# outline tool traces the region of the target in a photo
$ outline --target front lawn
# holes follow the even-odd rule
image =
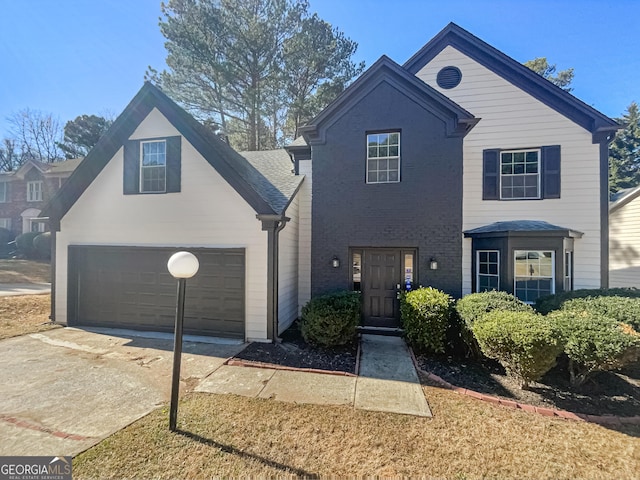
[[[30,260],[6,259],[0,259],[0,284],[23,283],[49,283],[51,280],[51,270],[50,263]]]
[[[20,296],[0,297],[0,339],[1,339],[47,330],[58,327],[50,323],[49,316],[50,315],[51,297],[48,295],[32,295]]]
[[[513,479],[609,478],[624,479],[636,478],[640,467],[640,427],[628,427],[624,433],[592,424],[550,418],[492,405],[434,387],[423,387],[434,414],[432,419],[357,410],[349,407],[302,405],[228,395],[189,394],[180,404],[178,425],[185,433],[169,433],[167,408],[159,409],[76,457],[73,466],[74,478],[158,478],[277,477],[292,476],[317,477],[393,476],[462,479],[490,478]]]

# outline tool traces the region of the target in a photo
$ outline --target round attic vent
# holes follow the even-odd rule
[[[462,77],[462,72],[456,67],[452,66],[448,66],[443,68],[438,72],[437,77],[437,82],[438,86],[444,89],[451,89],[457,86],[460,82]]]

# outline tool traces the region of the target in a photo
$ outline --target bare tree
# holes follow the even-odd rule
[[[20,162],[20,158],[16,150],[15,146],[15,142],[11,139],[5,138],[0,148],[0,172],[7,172],[11,171],[15,169],[19,166]]]
[[[32,110],[27,108],[12,115],[9,119],[12,129],[13,138],[16,148],[20,153],[21,163],[29,159],[36,160],[47,163],[58,161],[64,158],[64,157],[57,144],[63,140],[63,129],[60,121],[51,114],[47,114],[40,111]]]

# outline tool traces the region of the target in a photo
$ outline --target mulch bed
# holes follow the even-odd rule
[[[322,370],[355,374],[357,355],[357,344],[348,345],[341,347],[331,348],[313,347],[305,342],[299,330],[297,322],[296,322],[281,335],[282,343],[252,343],[233,358],[243,360],[280,365],[290,367]]]
[[[640,415],[640,361],[616,372],[600,372],[578,389],[571,388],[566,367],[566,360],[561,358],[557,366],[551,370],[538,382],[532,384],[528,390],[521,390],[516,383],[509,379],[499,363],[489,360],[478,361],[471,359],[463,359],[452,357],[418,355],[417,360],[420,368],[436,375],[456,386],[476,391],[485,394],[540,407],[552,408],[590,415],[614,415],[623,417]]]

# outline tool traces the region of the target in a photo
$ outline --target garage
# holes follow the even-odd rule
[[[177,281],[168,273],[167,262],[171,255],[181,249],[169,247],[79,246],[69,246],[69,283],[68,287],[69,325],[80,326],[94,326],[170,332],[174,330]],[[199,259],[200,267],[196,276],[187,281],[185,304],[184,333],[241,339],[245,339],[245,249],[230,249],[188,248]]]

